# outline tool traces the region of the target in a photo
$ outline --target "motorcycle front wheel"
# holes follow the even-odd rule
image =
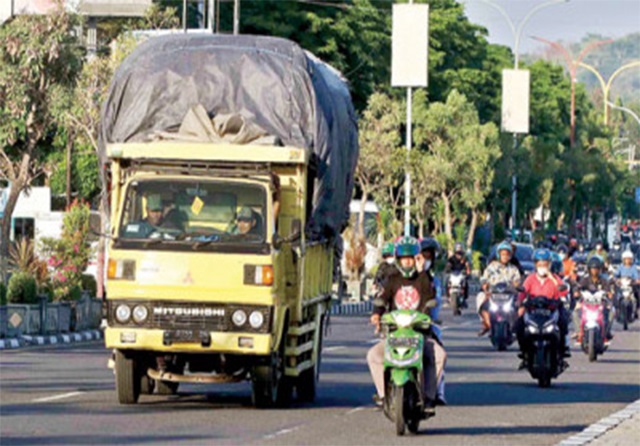
[[[595,330],[591,329],[588,334],[588,357],[590,362],[595,362],[597,359],[597,354],[595,342]]]
[[[396,433],[398,436],[402,436],[405,434],[406,424],[404,414],[404,386],[400,387],[394,385],[393,390],[394,412],[394,417],[396,429]]]

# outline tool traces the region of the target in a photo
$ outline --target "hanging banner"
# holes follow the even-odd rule
[[[392,16],[392,70],[391,83],[393,87],[426,87],[428,80],[428,26],[429,6],[425,4],[394,4]]]
[[[530,72],[527,70],[521,70],[505,69],[502,73],[502,118],[501,125],[502,131],[512,133],[521,133],[525,134],[529,132],[529,112],[530,90]]]

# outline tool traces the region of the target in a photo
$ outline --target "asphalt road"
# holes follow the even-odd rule
[[[98,343],[7,351],[0,353],[0,445],[141,444],[370,444],[431,444],[552,445],[640,398],[640,324],[635,323],[628,332],[617,331],[613,345],[597,363],[589,363],[583,353],[574,349],[571,367],[547,389],[540,389],[525,371],[518,372],[515,345],[507,352],[493,351],[487,338],[477,339],[478,321],[470,312],[454,319],[447,313],[444,317],[446,346],[450,357],[447,366],[447,407],[439,408],[436,417],[422,423],[420,435],[401,438],[395,437],[394,426],[370,403],[373,390],[365,360],[366,351],[374,340],[366,317],[333,317],[331,333],[325,344],[319,398],[314,405],[301,405],[285,410],[257,410],[250,406],[250,387],[248,383],[222,386],[183,386],[176,397],[142,396],[138,406],[119,406],[116,401],[112,371],[107,368],[108,352]]]

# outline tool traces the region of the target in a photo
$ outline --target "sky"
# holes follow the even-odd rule
[[[536,52],[544,45],[530,38],[533,35],[554,41],[574,42],[580,40],[589,33],[602,35],[613,38],[640,31],[640,0],[572,0],[568,2],[546,7],[533,14],[521,33],[520,54]],[[487,3],[492,2],[502,7],[510,17],[516,27],[532,8],[546,2],[543,0],[457,0],[465,5],[466,13],[470,20],[487,28],[489,32],[488,41],[514,47],[514,38],[507,21],[497,9]]]

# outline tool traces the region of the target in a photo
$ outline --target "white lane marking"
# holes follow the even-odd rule
[[[86,392],[71,392],[63,394],[48,397],[40,398],[32,400],[32,402],[36,402],[37,403],[53,401],[73,397],[82,394]]]
[[[357,412],[363,410],[367,409],[367,406],[359,406],[361,407],[357,407],[346,412],[346,415],[349,415]]]
[[[332,347],[328,347],[323,349],[324,352],[328,352],[342,350],[347,348],[344,346],[334,346]]]
[[[381,340],[376,338],[377,339],[372,339],[367,341],[367,344],[375,344],[379,342]]]
[[[442,326],[439,328],[443,331],[446,330],[450,328],[449,326]]]
[[[472,321],[467,321],[461,324],[460,325],[460,326],[465,327],[473,325],[475,323]]]
[[[291,428],[285,429],[283,429],[272,434],[265,435],[262,439],[272,439],[277,437],[283,435],[293,432],[299,429],[300,427],[301,426],[296,426]]]

